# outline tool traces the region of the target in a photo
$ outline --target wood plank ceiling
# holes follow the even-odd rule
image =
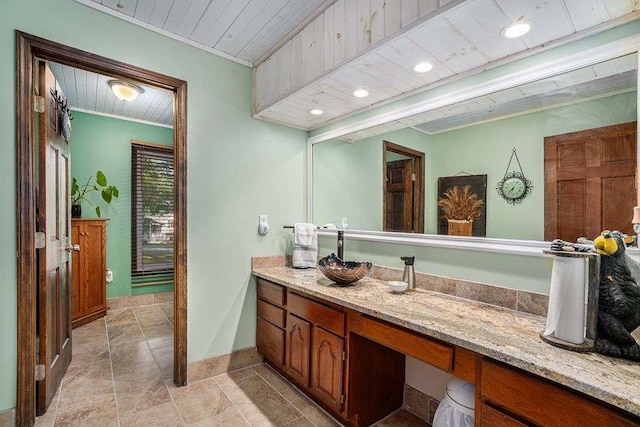
[[[50,67],[72,110],[95,113],[118,118],[131,119],[137,121],[172,127],[173,123],[173,94],[168,91],[144,85],[139,85],[145,90],[134,101],[130,102],[123,101],[117,98],[109,87],[107,82],[114,78],[52,62],[49,62]]]
[[[457,78],[478,72],[495,63],[507,62],[515,56],[597,32],[638,18],[640,0],[74,0],[80,3],[241,63],[254,66],[253,112],[256,118],[302,129],[310,130]],[[523,20],[533,22],[533,30],[522,38],[506,39],[499,34],[507,24]],[[419,61],[430,61],[433,71],[421,74],[412,69]],[[351,93],[356,88],[367,88],[370,96],[356,99]],[[316,107],[322,110],[323,115],[313,115],[308,112]]]

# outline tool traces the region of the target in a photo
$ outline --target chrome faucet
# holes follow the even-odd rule
[[[342,260],[343,260],[344,252],[344,231],[340,230],[337,233],[337,256]]]

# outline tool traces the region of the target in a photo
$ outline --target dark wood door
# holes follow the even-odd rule
[[[309,387],[309,376],[310,358],[311,336],[310,323],[289,313],[287,317],[286,361],[286,370],[289,375],[301,385],[305,387]]]
[[[636,154],[636,122],[634,122],[549,137],[545,138],[545,241],[557,238],[573,242],[578,238],[583,236],[593,239],[605,229],[618,230],[628,234],[633,234],[631,221],[634,207],[637,199],[636,178],[637,163]]]
[[[312,351],[311,380],[311,392],[320,399],[337,411],[340,412],[342,408],[343,374],[343,361],[344,339],[320,328],[315,326],[313,330]]]
[[[408,232],[413,232],[414,193],[413,188],[413,159],[407,159],[387,162],[385,197],[385,231]]]
[[[39,93],[45,100],[45,111],[39,114],[39,176],[38,231],[45,233],[45,247],[38,252],[38,309],[37,328],[39,340],[38,353],[38,363],[44,367],[44,378],[36,383],[36,411],[39,416],[46,411],[71,361],[71,330],[70,255],[70,229],[69,182],[70,172],[69,149],[67,142],[60,135],[60,110],[51,93],[52,89],[62,94],[48,65],[41,62],[39,66]]]

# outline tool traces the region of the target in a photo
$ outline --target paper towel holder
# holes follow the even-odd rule
[[[555,337],[553,333],[545,335],[544,332],[539,335],[541,339],[551,345],[568,350],[579,352],[587,352],[594,351],[597,338],[597,323],[599,291],[600,261],[600,255],[596,253],[582,252],[571,252],[548,250],[543,250],[543,253],[562,257],[583,258],[587,258],[587,300],[585,330],[585,338],[583,344],[575,344]]]

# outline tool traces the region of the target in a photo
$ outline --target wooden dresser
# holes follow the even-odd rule
[[[104,316],[107,310],[106,293],[106,219],[86,219],[78,218],[72,220],[72,229],[71,238],[74,249],[72,253],[72,327],[74,328]]]

